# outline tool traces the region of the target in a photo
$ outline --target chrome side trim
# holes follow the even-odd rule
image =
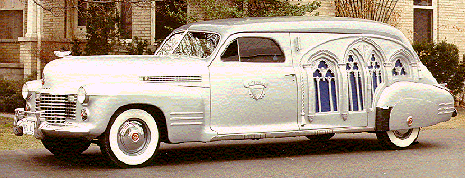
[[[454,103],[441,103],[437,106],[439,107],[438,109],[438,113],[436,114],[440,115],[449,114],[456,112],[455,111]]]
[[[178,126],[193,125],[201,125],[204,123],[202,122],[178,122],[176,123],[172,123],[169,125],[174,126]]]
[[[374,131],[374,128],[368,127],[344,127],[340,128],[336,128],[320,129],[309,130],[295,131],[277,132],[255,133],[233,134],[218,135],[212,138],[211,141],[230,140],[235,140],[256,139],[271,138],[294,137],[299,136],[316,135],[320,135],[334,133],[346,133],[357,132],[370,131]]]
[[[201,114],[205,114],[202,112],[171,112],[170,115],[186,115]]]
[[[204,120],[203,114],[205,113],[201,112],[171,112],[169,121],[171,121],[170,126],[188,126],[199,125],[203,125],[203,118]]]
[[[143,81],[151,83],[158,83],[175,82],[202,82],[202,76],[140,76],[139,78]]]
[[[202,117],[173,117],[169,119],[173,121],[180,120],[201,120],[205,118]]]
[[[455,103],[440,103],[439,106],[443,106],[452,105]]]

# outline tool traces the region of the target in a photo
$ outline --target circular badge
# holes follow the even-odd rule
[[[139,133],[133,133],[131,137],[134,143],[135,142],[139,141]]]

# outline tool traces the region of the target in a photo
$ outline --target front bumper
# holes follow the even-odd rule
[[[90,136],[90,131],[93,126],[86,123],[74,123],[70,122],[60,123],[49,123],[40,117],[42,112],[38,112],[26,111],[22,108],[15,109],[14,126],[13,130],[16,136],[20,136],[25,135],[33,135],[38,139],[42,139],[46,137],[79,137],[91,138],[94,136]]]

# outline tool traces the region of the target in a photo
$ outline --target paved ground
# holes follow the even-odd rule
[[[375,135],[366,133],[356,134],[338,134],[326,144],[316,144],[308,142],[305,137],[240,141],[226,141],[210,143],[195,143],[171,145],[163,144],[156,162],[149,166],[143,168],[127,169],[117,169],[110,166],[108,161],[103,158],[97,146],[93,146],[81,156],[68,159],[57,159],[44,149],[17,150],[11,151],[0,151],[0,177],[160,177],[461,177],[465,176],[465,129],[440,129],[423,131],[420,136],[419,143],[407,150],[384,150],[378,146]]]

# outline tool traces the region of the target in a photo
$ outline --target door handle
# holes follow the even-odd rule
[[[290,74],[286,74],[285,77],[295,77],[297,75],[293,73]]]

